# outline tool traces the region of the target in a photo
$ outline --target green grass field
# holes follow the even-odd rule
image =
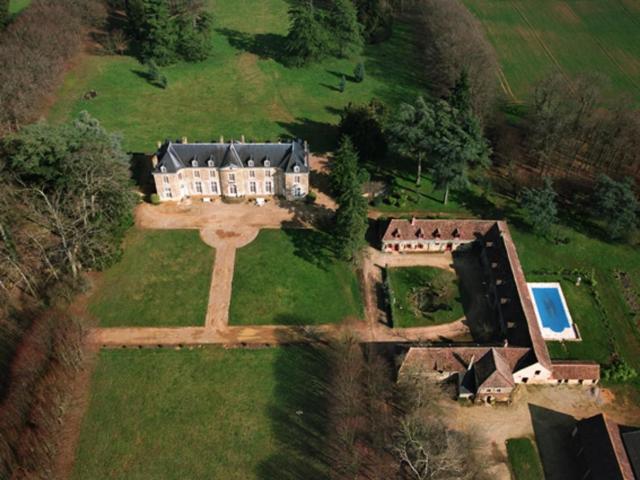
[[[339,322],[346,318],[362,318],[363,306],[359,286],[355,272],[349,264],[336,260],[330,246],[332,239],[330,235],[314,230],[292,229],[263,229],[253,242],[237,251],[229,316],[231,325],[274,324],[309,325]]]
[[[456,274],[441,269],[426,267],[405,267],[401,268],[387,268],[394,300],[392,307],[393,326],[399,328],[426,326],[448,323],[459,319],[464,316],[462,301],[460,297],[459,287]],[[416,307],[412,299],[412,289],[418,286],[423,286],[436,281],[443,281],[453,284],[454,298],[450,303],[450,309],[441,309],[429,314],[428,316],[416,311]]]
[[[640,370],[640,329],[632,317],[622,294],[620,286],[614,275],[615,270],[627,271],[635,283],[636,290],[640,291],[640,256],[637,252],[637,246],[611,243],[586,235],[568,227],[561,227],[561,233],[567,237],[569,243],[557,245],[548,240],[537,237],[526,229],[512,224],[511,229],[518,251],[520,259],[528,279],[536,279],[533,273],[542,269],[557,270],[563,268],[595,272],[596,286],[603,304],[610,327],[609,334],[586,288],[578,289],[569,281],[562,282],[569,308],[581,330],[583,341],[581,345],[566,344],[566,348],[552,347],[551,351],[552,355],[561,358],[580,358],[606,362],[607,343],[610,338],[615,350],[636,369]]]
[[[287,0],[208,0],[216,23],[211,58],[204,62],[191,64],[182,63],[163,69],[168,79],[168,88],[163,90],[149,84],[141,75],[145,68],[132,57],[90,55],[67,75],[49,116],[53,121],[63,121],[83,110],[87,110],[99,119],[105,127],[123,133],[125,147],[131,151],[146,152],[154,150],[157,140],[186,136],[192,140],[208,141],[223,135],[228,139],[245,135],[247,139],[262,140],[294,135],[308,140],[313,151],[322,151],[333,147],[339,111],[349,102],[366,102],[374,96],[393,104],[400,99],[413,98],[421,85],[418,80],[420,70],[412,59],[412,34],[408,26],[397,24],[393,39],[365,50],[363,56],[367,73],[364,83],[348,82],[344,94],[336,90],[342,74],[349,78],[360,58],[338,60],[330,59],[319,64],[301,69],[286,68],[279,60],[283,40],[288,30]],[[91,101],[82,100],[83,93],[94,89],[99,96]]]
[[[134,228],[129,231],[125,240],[123,257],[119,262],[105,272],[103,280],[90,300],[89,311],[99,319],[102,327],[131,326],[180,326],[203,325],[206,313],[214,256],[214,250],[201,241],[197,230],[143,230]]]
[[[31,0],[10,0],[9,3],[9,13],[14,14],[18,13],[27,7],[31,2]]]
[[[280,349],[248,350],[203,349],[185,350],[102,351],[92,379],[90,402],[82,427],[72,479],[158,479],[171,480],[196,479],[318,480],[328,477],[321,459],[325,404],[319,387],[326,366],[321,354],[310,349],[289,347]]]
[[[526,100],[534,83],[553,71],[559,71],[571,75],[581,73],[600,73],[610,77],[612,92],[626,92],[640,100],[640,4],[640,0],[516,0],[512,1],[496,0],[462,0],[482,23],[489,39],[494,46],[508,84],[516,100]]]
[[[507,440],[506,444],[509,461],[514,476],[514,480],[543,480],[544,476],[541,461],[535,446],[531,439],[527,438],[514,438]]]

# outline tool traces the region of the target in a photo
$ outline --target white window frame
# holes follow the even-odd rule
[[[293,169],[294,173],[299,173],[300,171],[300,167],[296,165]]]
[[[194,184],[194,189],[197,194],[201,194],[203,193],[203,189],[202,182],[200,181],[195,181]]]
[[[256,174],[255,176],[255,170],[250,170],[249,173],[249,177],[251,178],[255,178]]]
[[[209,159],[207,163],[209,167],[214,167],[215,164],[213,160]]]
[[[294,179],[294,183],[299,184],[301,183],[301,177],[299,176],[295,176]]]
[[[166,173],[167,169],[166,166],[162,165],[160,166],[160,170],[162,173]]]
[[[229,184],[228,188],[229,192],[229,195],[232,195],[237,196],[238,194],[237,185],[235,184]]]
[[[266,167],[270,167],[271,165],[270,159],[269,161],[268,159],[264,161],[264,166]]]
[[[212,170],[214,169],[210,170],[209,171],[209,177],[211,178],[215,178],[216,176],[216,170]]]
[[[273,185],[271,181],[266,181],[265,184],[265,193],[272,194],[273,192]]]
[[[216,194],[218,194],[218,183],[215,181],[210,181],[210,187],[211,193]]]
[[[193,174],[195,178],[200,178],[200,171],[198,170],[194,170]]]
[[[166,198],[173,198],[172,191],[170,187],[165,187],[165,188],[163,192],[163,197]]]
[[[229,173],[228,176],[228,181],[231,183],[235,183],[235,173]]]
[[[163,184],[167,185],[170,184],[169,176],[165,175],[163,177]]]
[[[271,177],[272,175],[272,173],[270,169],[267,169],[265,172],[265,176],[267,177]]]
[[[250,159],[247,163],[248,167],[254,167],[255,163],[254,164],[254,160]]]
[[[251,181],[250,183],[249,181],[249,189],[250,193],[255,194],[257,194],[257,184],[255,181]]]
[[[198,167],[198,161],[194,159],[191,163],[192,167]]]

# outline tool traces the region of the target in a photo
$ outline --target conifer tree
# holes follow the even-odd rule
[[[548,234],[552,227],[557,221],[557,205],[556,203],[557,195],[549,178],[544,178],[543,188],[535,189],[525,188],[521,195],[520,203],[524,211],[527,220],[533,228],[534,232],[540,235],[544,235]]]
[[[318,12],[310,1],[306,0],[299,0],[289,9],[290,27],[287,37],[286,53],[291,64],[295,66],[303,66],[321,59],[326,55],[328,38],[327,37],[324,26],[320,20],[322,16],[322,12]]]
[[[363,195],[362,186],[367,174],[359,168],[357,154],[349,137],[343,136],[335,156],[331,177],[333,187],[339,207],[336,213],[336,235],[338,255],[345,260],[354,260],[364,245],[367,226],[367,203]]]
[[[634,189],[634,181],[629,178],[620,182],[616,181],[605,175],[601,175],[598,179],[594,194],[594,211],[598,218],[605,221],[608,234],[611,239],[620,239],[629,236],[638,225],[638,216],[640,213],[640,202],[638,202]]]
[[[458,110],[462,115],[470,114],[472,109],[471,94],[471,89],[468,74],[466,69],[463,69],[454,86],[449,97],[449,104]]]
[[[168,5],[166,0],[143,0],[141,23],[139,29],[140,47],[142,57],[146,59],[153,59],[160,65],[169,65],[177,60],[176,49],[177,38],[178,38],[175,25],[171,20]]]
[[[357,10],[352,0],[333,0],[327,19],[331,38],[335,45],[335,51],[336,55],[343,58],[353,53],[359,53],[363,45],[362,27],[358,21],[357,14]]]
[[[356,66],[354,70],[354,78],[357,83],[361,83],[364,80],[365,76],[365,69],[364,64],[363,62],[359,62]]]
[[[342,75],[340,79],[338,90],[342,93],[345,91],[346,87],[346,79],[344,75]]]

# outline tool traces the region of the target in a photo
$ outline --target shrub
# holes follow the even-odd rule
[[[317,198],[317,196],[315,192],[313,191],[309,191],[306,196],[305,200],[307,204],[313,204],[316,202]]]
[[[157,205],[161,204],[159,195],[156,193],[154,193],[150,195],[150,201],[153,205]]]
[[[364,80],[365,76],[365,68],[363,62],[359,62],[356,66],[354,72],[354,78],[355,82],[360,83]]]
[[[602,376],[603,380],[617,383],[621,383],[629,381],[637,377],[638,374],[636,370],[627,364],[621,359],[616,359],[613,363],[604,367],[602,371]]]

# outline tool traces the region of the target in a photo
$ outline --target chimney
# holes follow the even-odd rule
[[[157,148],[158,150],[162,147],[162,143],[159,139],[156,144],[157,144]]]
[[[154,154],[151,158],[152,167],[155,169],[156,168],[158,163],[158,159],[157,155]]]
[[[467,371],[471,370],[475,361],[475,355],[472,355],[472,356],[469,363],[467,367]]]
[[[182,145],[183,144],[187,144],[188,142],[188,140],[186,136],[183,136],[181,140]]]
[[[245,143],[245,136],[243,135],[241,135],[241,143]]]
[[[224,139],[223,135],[220,135],[219,142],[219,143],[223,144],[224,143]]]
[[[304,142],[304,152],[307,153],[309,152],[308,145],[308,143],[305,139]]]

